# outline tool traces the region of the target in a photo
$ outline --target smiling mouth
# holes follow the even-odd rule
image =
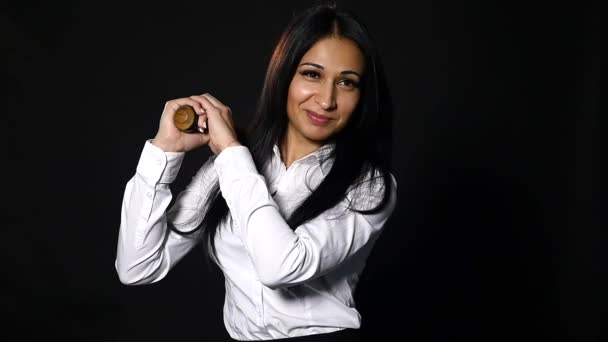
[[[306,110],[306,113],[311,122],[315,125],[319,126],[323,126],[327,124],[331,119],[329,117],[317,114],[317,113]]]

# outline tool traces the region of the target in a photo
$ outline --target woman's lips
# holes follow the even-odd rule
[[[321,115],[317,114],[317,113],[306,110],[307,115],[312,123],[314,124],[312,125],[322,126],[326,125],[331,119],[328,117]]]

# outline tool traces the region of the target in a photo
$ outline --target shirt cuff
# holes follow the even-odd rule
[[[244,146],[232,146],[224,149],[216,158],[214,162],[218,175],[229,176],[235,176],[235,175],[243,172],[248,173],[250,172],[258,174],[255,164],[248,148]]]
[[[184,152],[165,152],[158,147],[152,144],[151,145],[151,139],[146,141],[136,169],[138,174],[144,179],[146,183],[152,186],[156,185],[158,183],[172,183],[176,178],[185,154]]]
[[[238,190],[243,187],[242,181],[250,176],[254,176],[261,177],[258,172],[252,157],[248,148],[244,146],[232,146],[224,149],[215,159],[214,163],[215,169],[218,175],[219,182],[222,195],[226,200],[228,205],[231,209],[235,209],[234,202],[242,202],[240,197],[243,192]],[[259,191],[255,191],[251,189],[251,196],[258,195]],[[250,206],[255,201],[250,201]]]

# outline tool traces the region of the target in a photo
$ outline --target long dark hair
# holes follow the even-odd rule
[[[390,171],[393,108],[383,68],[374,42],[364,24],[350,11],[338,10],[334,4],[323,4],[309,9],[292,18],[274,50],[268,68],[252,126],[239,137],[242,144],[248,147],[259,171],[273,157],[273,147],[284,137],[288,122],[286,107],[288,88],[303,55],[320,39],[330,36],[337,36],[351,40],[358,45],[365,57],[365,70],[360,84],[361,94],[358,104],[346,126],[331,139],[335,146],[330,157],[334,159],[332,168],[320,184],[286,221],[293,230],[346,199],[347,194],[368,175],[374,175],[368,186],[373,187],[375,182],[380,181],[385,185],[383,197],[378,206],[368,210],[350,209],[363,213],[376,213],[387,204],[392,184]],[[219,224],[229,217],[229,209],[220,191],[218,181],[208,194],[206,211],[201,224],[193,231],[182,232],[170,227],[179,234],[190,234],[202,229],[203,250],[208,257],[215,255],[214,238]]]

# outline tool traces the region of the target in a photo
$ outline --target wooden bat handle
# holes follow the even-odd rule
[[[187,105],[183,105],[178,108],[174,114],[173,120],[175,127],[184,132],[188,133],[192,133],[199,132],[198,121],[198,117],[191,106]]]

